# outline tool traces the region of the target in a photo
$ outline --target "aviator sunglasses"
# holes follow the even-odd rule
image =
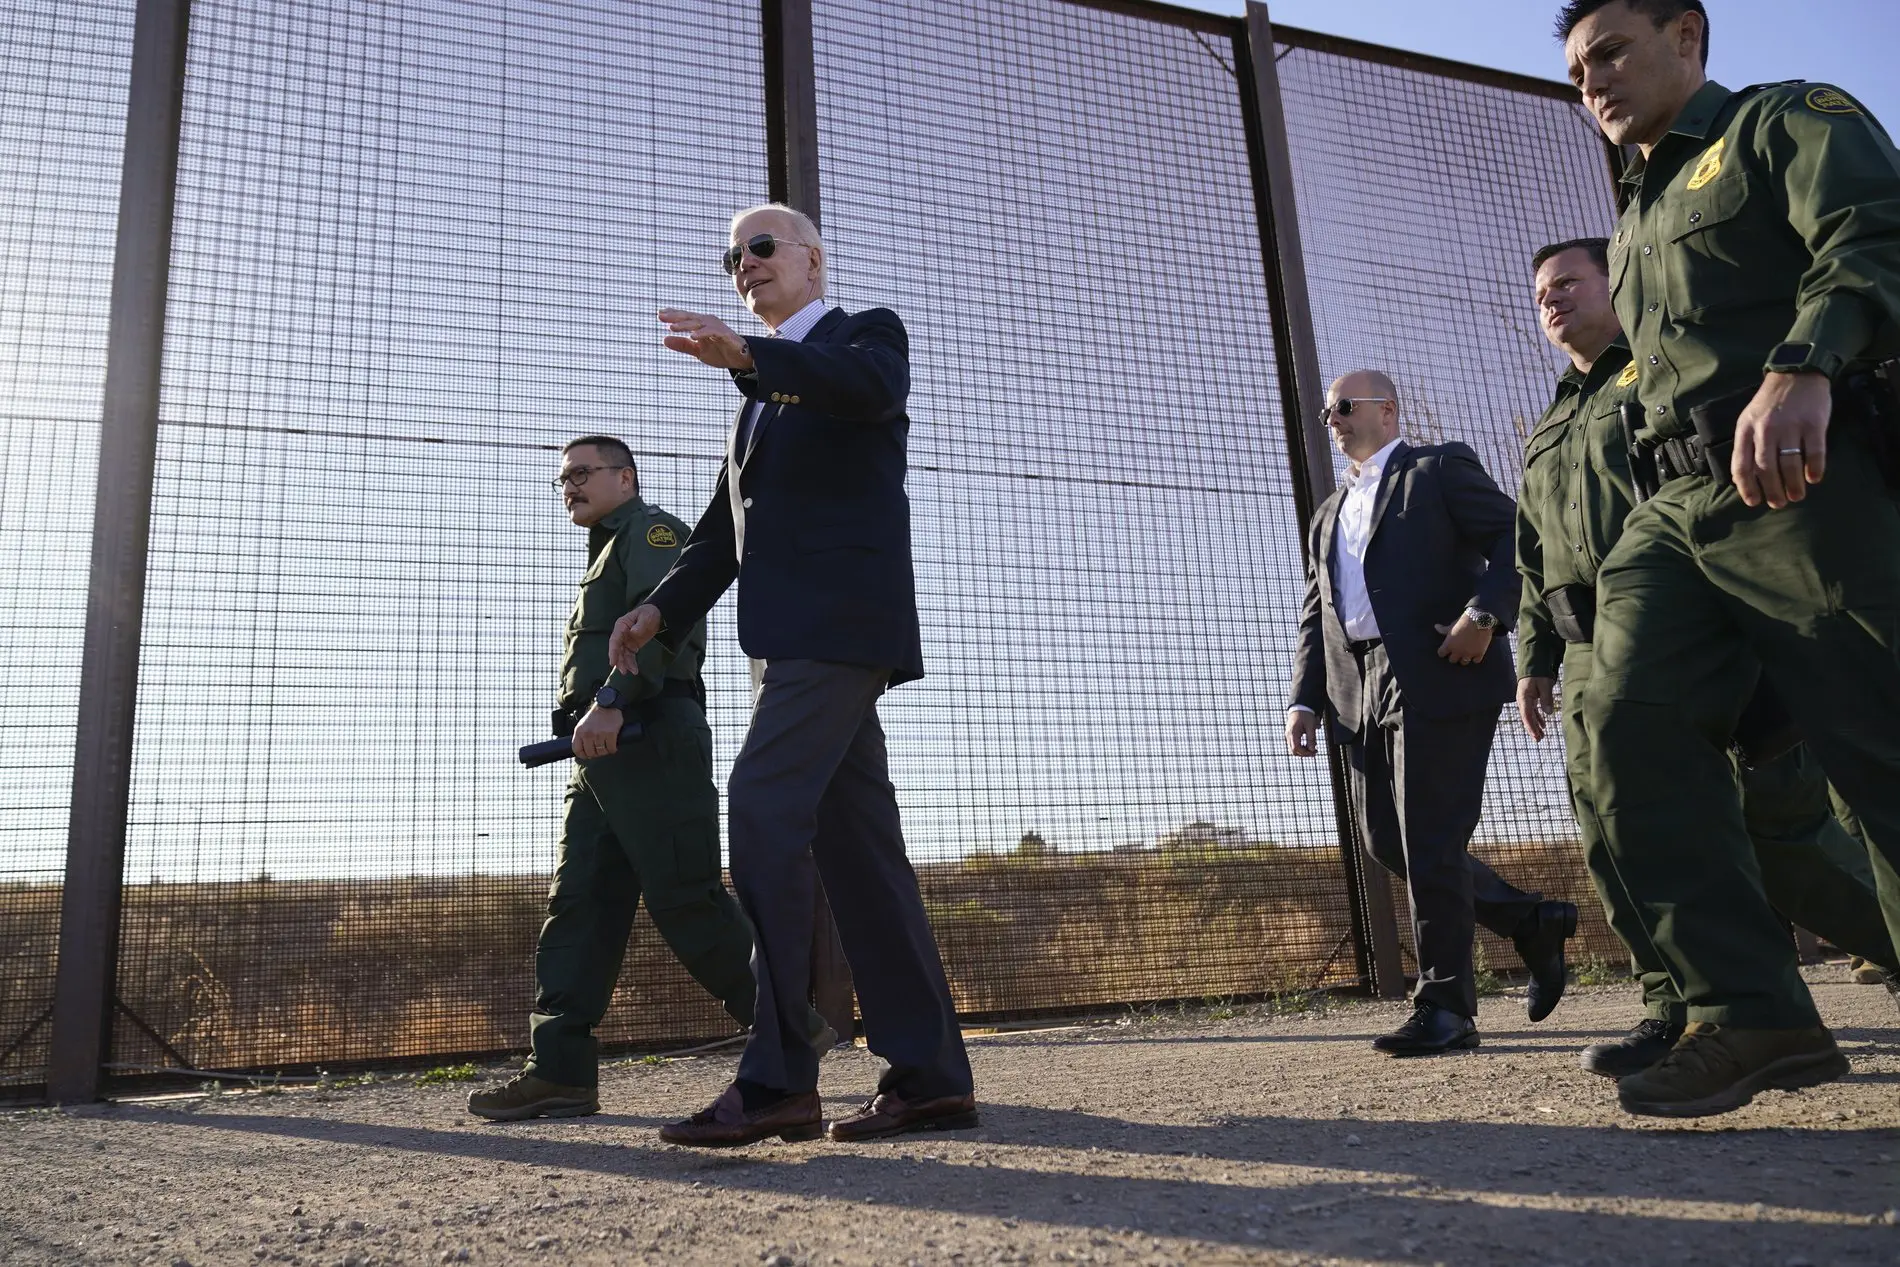
[[[1351,417],[1357,403],[1371,403],[1384,404],[1388,398],[1382,397],[1358,397],[1354,398],[1342,398],[1322,408],[1319,415],[1320,421],[1324,424],[1335,414],[1341,417]]]
[[[735,274],[745,253],[749,252],[760,260],[770,259],[780,246],[811,246],[801,242],[776,240],[771,233],[762,233],[753,236],[741,244],[730,247],[723,253],[722,262],[725,273],[729,275]]]

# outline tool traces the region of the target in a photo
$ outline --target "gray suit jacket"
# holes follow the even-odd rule
[[[1494,711],[1515,697],[1515,676],[1505,633],[1515,622],[1521,582],[1514,563],[1514,502],[1496,486],[1469,445],[1456,442],[1415,448],[1401,442],[1386,464],[1376,498],[1364,572],[1373,611],[1405,707],[1431,718]],[[1334,571],[1337,514],[1343,490],[1336,490],[1315,513],[1308,542],[1307,588],[1294,669],[1292,702],[1329,717],[1331,725],[1353,733],[1361,724],[1361,678],[1340,617]],[[1496,614],[1501,624],[1485,659],[1477,666],[1459,666],[1435,654],[1443,639],[1433,626],[1452,624],[1468,605]]]

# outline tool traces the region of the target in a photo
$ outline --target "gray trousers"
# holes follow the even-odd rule
[[[1352,799],[1369,855],[1406,882],[1419,970],[1414,997],[1471,1018],[1477,1009],[1472,947],[1475,924],[1508,938],[1535,910],[1541,896],[1519,890],[1466,851],[1480,817],[1485,776],[1497,724],[1496,708],[1447,719],[1408,715],[1382,646],[1374,646],[1362,657],[1364,711],[1355,736],[1346,743]]]
[[[911,1100],[970,1094],[974,1084],[940,957],[905,846],[876,703],[890,677],[887,669],[809,660],[776,660],[754,668],[756,695],[751,725],[731,773],[728,791],[732,881],[737,898],[756,930],[753,967],[758,993],[753,1028],[737,1072],[749,1081],[793,1093],[817,1089],[819,1056],[806,1035],[816,882],[821,878],[854,979],[869,1050],[890,1063],[878,1089]]]

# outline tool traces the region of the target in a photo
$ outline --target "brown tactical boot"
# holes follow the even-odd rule
[[[1886,983],[1887,974],[1882,968],[1856,955],[1850,959],[1849,970],[1850,980],[1857,984],[1881,985]]]
[[[468,1098],[468,1112],[493,1121],[516,1121],[539,1117],[570,1117],[590,1115],[600,1111],[596,1088],[556,1084],[524,1071],[500,1086],[471,1093]]]
[[[1749,1103],[1758,1092],[1768,1089],[1799,1089],[1835,1080],[1848,1072],[1850,1065],[1825,1027],[1790,1030],[1741,1029],[1704,1023],[1690,1023],[1673,1049],[1656,1065],[1618,1080],[1618,1097],[1622,1108],[1630,1114],[1671,1117],[1703,1117],[1731,1111]]]

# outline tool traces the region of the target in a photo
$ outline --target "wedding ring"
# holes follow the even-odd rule
[[[1794,448],[1782,448],[1778,450],[1778,454],[1783,456],[1794,455],[1802,455],[1804,451],[1802,448],[1796,447]]]

